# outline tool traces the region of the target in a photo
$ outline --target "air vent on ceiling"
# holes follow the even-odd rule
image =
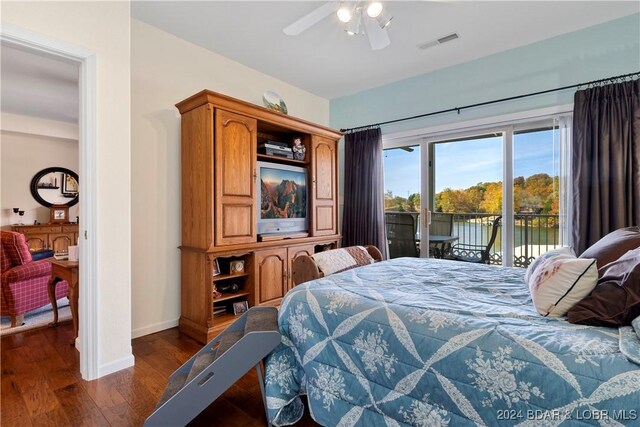
[[[426,42],[421,44],[416,47],[421,50],[422,50],[442,44],[448,42],[452,41],[459,38],[459,35],[455,32],[445,36]]]

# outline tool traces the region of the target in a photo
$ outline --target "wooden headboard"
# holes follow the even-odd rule
[[[315,261],[312,257],[305,255],[301,255],[294,260],[292,266],[292,280],[296,286],[302,283],[312,280],[324,277],[324,274],[319,269]],[[364,247],[375,262],[382,261],[382,256],[377,247],[370,245]]]

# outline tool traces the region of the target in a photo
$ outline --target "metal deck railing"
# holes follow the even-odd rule
[[[552,249],[559,247],[559,216],[548,214],[529,214],[519,213],[514,215],[515,226],[514,233],[514,260],[513,265],[519,267],[526,267],[539,255]],[[499,214],[479,213],[449,213],[453,218],[453,228],[452,235],[460,237],[457,243],[480,245],[487,243],[491,235],[493,222]],[[502,236],[499,232],[490,253],[491,264],[502,264]],[[407,215],[413,215],[419,222],[419,212],[406,212]]]

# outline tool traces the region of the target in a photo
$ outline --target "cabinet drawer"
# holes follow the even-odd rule
[[[62,228],[62,232],[73,232],[77,233],[78,231],[78,225],[63,225]]]
[[[14,230],[18,232],[22,233],[26,235],[32,234],[53,233],[57,233],[62,232],[62,226],[30,226],[28,227],[15,227]]]

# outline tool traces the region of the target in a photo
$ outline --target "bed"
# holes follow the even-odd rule
[[[601,425],[640,425],[640,367],[620,352],[620,341],[624,338],[628,354],[638,351],[638,338],[630,327],[621,329],[575,325],[562,318],[543,318],[534,309],[520,269],[437,260],[399,258],[343,272],[296,286],[283,300],[278,318],[283,342],[266,360],[266,394],[270,421],[276,426],[293,424],[301,418],[304,410],[301,396],[306,394],[309,409],[314,420],[324,426],[483,425]]]

